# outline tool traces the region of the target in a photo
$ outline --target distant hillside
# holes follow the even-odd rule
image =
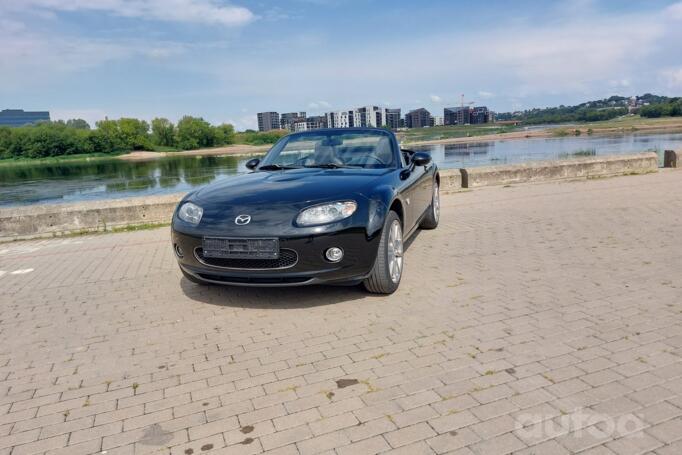
[[[641,96],[632,97],[614,96],[600,100],[590,101],[573,106],[562,106],[541,109],[537,108],[523,111],[500,113],[496,115],[496,120],[519,120],[526,124],[543,124],[577,122],[588,122],[608,120],[631,113],[638,113],[645,117],[678,116],[682,115],[682,98],[671,98],[647,93]]]

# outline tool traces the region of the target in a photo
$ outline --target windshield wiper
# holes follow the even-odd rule
[[[294,169],[298,169],[301,167],[295,166],[290,166],[275,164],[268,164],[270,165],[265,165],[258,168],[258,170],[283,170]]]
[[[310,168],[317,168],[330,169],[351,168],[361,168],[361,166],[355,166],[347,165],[332,163],[322,163],[324,164],[306,165],[303,167]]]

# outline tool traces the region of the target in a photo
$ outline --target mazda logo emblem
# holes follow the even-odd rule
[[[249,215],[240,215],[235,218],[235,224],[240,225],[244,225],[249,224],[251,220],[251,216]]]

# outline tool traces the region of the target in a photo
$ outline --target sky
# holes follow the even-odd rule
[[[137,117],[149,120],[158,116],[176,121],[184,115],[200,116],[213,123],[233,123],[238,129],[255,128],[257,111],[321,113],[369,105],[403,108],[403,112],[422,106],[441,116],[443,107],[460,105],[460,97],[499,112],[576,103],[617,94],[627,96],[649,92],[672,96],[682,96],[682,1],[660,0],[467,1],[451,0],[73,0],[0,0],[0,109],[50,110],[53,119],[83,118],[92,124],[103,118]]]

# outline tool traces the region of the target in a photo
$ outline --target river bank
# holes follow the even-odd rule
[[[532,125],[516,131],[501,133],[496,133],[463,137],[410,141],[408,135],[402,144],[413,146],[424,146],[442,144],[462,144],[506,140],[520,140],[536,138],[547,138],[567,136],[600,135],[660,134],[682,132],[682,118],[678,117],[655,119],[645,119],[637,117],[627,117],[610,121],[576,124],[553,125],[535,129]]]
[[[682,118],[678,117],[651,119],[636,117],[625,117],[609,121],[579,124],[554,125],[542,127],[518,127],[513,131],[499,133],[495,125],[485,126],[440,127],[407,131],[398,133],[401,143],[408,147],[425,147],[433,145],[464,144],[474,144],[495,141],[515,141],[528,139],[547,138],[566,136],[582,136],[649,134],[658,134],[682,132]],[[264,154],[272,145],[259,145],[236,144],[229,146],[181,151],[136,151],[115,155],[69,155],[36,159],[0,160],[0,166],[11,165],[42,164],[58,163],[64,161],[96,161],[100,160],[149,161],[170,157],[200,157],[223,156],[245,157]],[[426,136],[434,139],[423,139]]]
[[[229,155],[236,156],[251,156],[265,153],[272,145],[256,146],[241,144],[228,146],[212,148],[172,152],[136,151],[117,156],[118,159],[133,161],[155,159],[173,156],[225,156]]]

